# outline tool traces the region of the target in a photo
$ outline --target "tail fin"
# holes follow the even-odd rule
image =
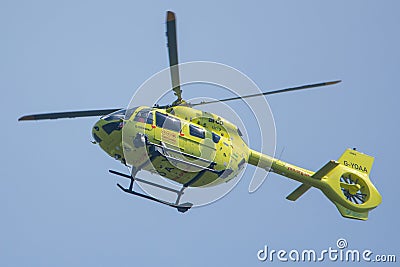
[[[349,167],[358,171],[364,173],[368,175],[372,167],[374,160],[375,159],[371,156],[364,154],[353,149],[347,149],[341,156],[338,161],[340,163],[347,167]]]
[[[381,202],[381,196],[370,180],[369,175],[373,164],[374,158],[370,156],[348,148],[337,161],[330,161],[318,171],[311,175],[313,179],[312,185],[319,188],[336,206],[343,217],[362,220],[368,220],[368,212],[378,206]],[[295,201],[311,187],[310,183],[304,183],[294,191],[287,197],[288,200]],[[315,181],[320,179],[320,182]]]

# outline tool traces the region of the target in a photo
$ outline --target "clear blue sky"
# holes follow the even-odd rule
[[[0,202],[0,266],[257,266],[268,265],[257,260],[256,254],[265,244],[274,249],[324,249],[334,245],[338,238],[345,237],[352,249],[372,249],[375,253],[399,254],[398,159],[400,130],[397,117],[399,92],[397,81],[400,66],[399,1],[243,1],[236,3],[229,1],[135,1],[6,1],[0,1],[0,76],[2,123],[0,134],[2,140]],[[180,61],[209,60],[227,64],[245,73],[265,90],[327,80],[342,79],[344,83],[330,88],[268,97],[276,122],[278,151],[285,147],[282,159],[315,171],[329,160],[338,158],[347,147],[356,147],[361,151],[376,157],[371,176],[383,199],[382,205],[372,212],[367,222],[347,220],[341,217],[335,207],[317,190],[312,190],[294,204],[284,198],[299,184],[272,173],[256,194],[247,194],[249,179],[244,178],[230,194],[213,204],[181,214],[169,208],[121,193],[115,184],[118,179],[106,172],[110,168],[124,171],[123,167],[91,143],[91,128],[96,118],[18,123],[17,118],[26,113],[120,107],[126,106],[134,90],[151,75],[168,65],[164,22],[166,9],[177,12]]]

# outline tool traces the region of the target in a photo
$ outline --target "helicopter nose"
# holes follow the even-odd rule
[[[93,127],[92,131],[92,135],[96,143],[100,143],[102,140],[98,135],[98,133],[100,129],[98,124],[100,123],[98,121]]]

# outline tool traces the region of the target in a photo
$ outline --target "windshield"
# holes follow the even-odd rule
[[[120,110],[119,110],[110,114],[104,116],[101,118],[107,121],[110,121],[115,120],[124,119],[125,114],[126,110],[127,109],[122,109]]]
[[[134,119],[134,121],[143,122],[143,123],[145,122],[149,124],[153,124],[153,112],[152,114],[151,109],[143,108],[145,109],[140,110],[136,115]]]

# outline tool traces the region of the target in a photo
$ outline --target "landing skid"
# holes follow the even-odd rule
[[[109,170],[110,173],[120,176],[124,178],[130,179],[130,183],[129,188],[125,188],[119,184],[117,182],[117,186],[123,191],[130,194],[137,196],[163,204],[177,209],[178,211],[183,213],[189,210],[193,205],[192,203],[188,203],[188,202],[180,204],[179,205],[179,201],[182,195],[184,190],[187,187],[183,187],[181,190],[177,190],[164,186],[151,182],[135,177],[134,176],[135,172],[132,172],[133,175],[129,175],[112,170]],[[158,188],[176,193],[178,196],[176,202],[174,203],[169,202],[161,200],[143,193],[137,192],[133,190],[133,186],[135,181],[141,182]]]

